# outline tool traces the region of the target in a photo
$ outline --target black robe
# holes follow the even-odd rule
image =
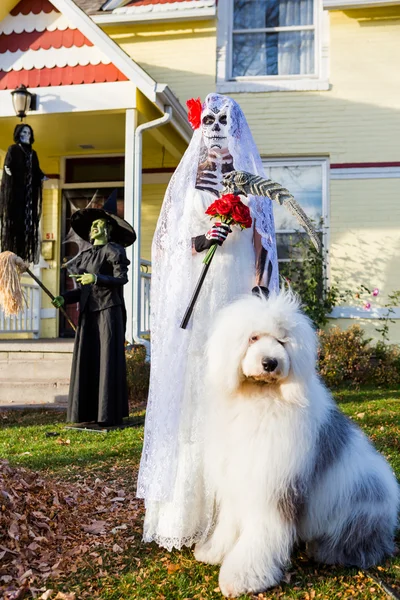
[[[40,251],[39,226],[42,204],[42,182],[44,175],[40,168],[37,155],[30,145],[22,144],[13,144],[8,149],[4,165],[11,172],[10,176],[4,167],[0,191],[0,245],[1,251],[11,251],[29,262],[38,262]]]
[[[123,247],[112,242],[102,246],[93,246],[79,255],[71,265],[70,271],[78,274],[89,273],[97,275],[97,280],[95,284],[80,286],[63,294],[65,304],[79,302],[80,314],[75,341],[68,402],[67,420],[74,423],[95,421],[115,425],[120,424],[129,413],[126,373],[125,342],[126,313],[123,297],[123,285],[129,281],[127,275],[129,262]]]

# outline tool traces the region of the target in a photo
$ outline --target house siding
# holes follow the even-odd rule
[[[130,25],[125,28],[106,28],[106,32],[145,70],[159,83],[167,83],[183,105],[190,98],[199,96],[203,98],[210,92],[215,90],[216,56],[216,21],[205,21]]]

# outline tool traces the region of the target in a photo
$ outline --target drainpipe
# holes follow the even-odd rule
[[[133,336],[133,342],[145,345],[147,354],[149,355],[150,345],[148,341],[140,337],[141,303],[141,283],[140,272],[141,258],[140,254],[141,236],[141,215],[142,193],[142,133],[147,130],[161,126],[169,122],[172,117],[172,106],[164,106],[165,114],[160,118],[143,124],[136,127],[134,149],[134,226],[137,238],[133,248],[133,263],[132,267],[133,281],[133,326],[132,330]]]

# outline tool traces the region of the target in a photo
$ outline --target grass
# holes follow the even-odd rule
[[[53,411],[27,410],[0,412],[0,458],[6,458],[13,466],[23,466],[53,479],[71,482],[78,480],[93,481],[98,477],[114,481],[120,479],[126,488],[134,489],[143,436],[143,428],[130,428],[105,434],[64,429],[65,414]],[[221,598],[218,586],[218,568],[197,563],[190,550],[168,552],[159,548],[154,544],[146,545],[141,542],[142,517],[142,512],[133,518],[127,531],[128,544],[123,556],[117,556],[108,548],[102,546],[100,537],[95,559],[89,557],[84,567],[54,581],[49,580],[46,587],[61,591],[75,592],[77,598],[101,598],[105,600],[135,599],[156,600],[212,600]],[[377,584],[355,569],[346,569],[317,565],[306,558],[299,550],[294,556],[285,584],[254,598],[274,598],[310,600],[314,598],[328,599],[353,598],[369,600],[387,597]],[[365,390],[359,391],[338,391],[336,398],[344,412],[359,424],[388,459],[400,480],[400,390]],[[400,557],[388,561],[373,572],[392,585],[400,580]]]

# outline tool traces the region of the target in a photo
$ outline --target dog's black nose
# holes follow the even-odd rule
[[[267,357],[262,359],[262,363],[263,367],[266,372],[273,372],[276,368],[278,364],[278,362],[276,359],[272,358],[267,358]]]

